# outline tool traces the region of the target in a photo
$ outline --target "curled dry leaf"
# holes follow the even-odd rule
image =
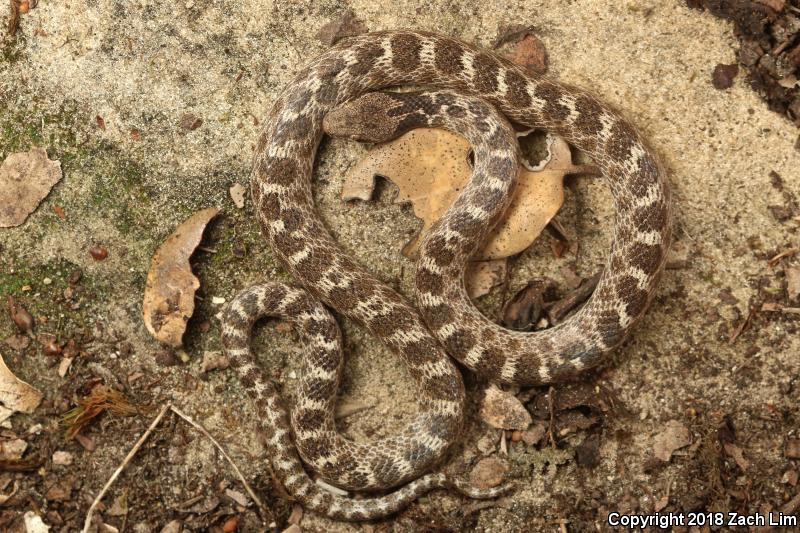
[[[48,159],[46,150],[39,148],[34,148],[28,152],[10,154],[0,166],[0,227],[12,227],[21,225],[47,195],[55,184],[62,178],[61,166],[60,161],[52,161]]]
[[[723,447],[727,455],[734,459],[737,464],[743,471],[747,471],[749,467],[749,461],[744,457],[743,450],[738,446],[732,443],[724,443]]]
[[[4,421],[16,411],[30,413],[38,406],[42,398],[42,394],[36,389],[30,385],[20,380],[10,371],[0,356],[0,422]]]
[[[409,132],[392,141],[376,145],[361,162],[347,173],[341,196],[346,200],[368,200],[373,194],[375,176],[384,176],[394,182],[400,190],[396,203],[411,202],[416,216],[423,220],[423,227],[419,235],[404,247],[403,253],[408,257],[415,257],[420,242],[430,228],[452,204],[470,179],[472,172],[468,159],[470,145],[463,137],[444,130],[421,128]],[[539,234],[563,203],[563,179],[565,175],[586,171],[585,167],[573,165],[569,145],[559,137],[548,137],[549,158],[537,167],[523,166],[511,205],[491,234],[478,257],[485,260],[506,258],[525,250]]]
[[[691,436],[688,429],[680,422],[676,420],[670,420],[666,425],[665,429],[654,437],[654,441],[653,448],[655,457],[667,463],[675,451],[691,444]]]
[[[194,294],[201,284],[192,272],[189,259],[201,240],[204,229],[208,223],[219,211],[215,208],[208,208],[196,213],[177,228],[158,249],[153,257],[146,284],[143,306],[144,321],[149,332],[159,341],[173,347],[182,346],[182,338],[187,324],[194,311]]]

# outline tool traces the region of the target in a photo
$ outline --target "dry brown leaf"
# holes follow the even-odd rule
[[[61,166],[60,161],[52,161],[48,159],[46,150],[39,148],[33,148],[30,152],[14,153],[9,155],[0,166],[0,227],[13,227],[21,225],[47,195],[55,184],[62,178]]]
[[[653,447],[655,456],[659,459],[665,462],[669,461],[674,451],[691,444],[691,436],[689,430],[680,422],[676,420],[670,420],[666,425],[665,430],[655,436]]]
[[[173,347],[182,346],[182,338],[187,324],[194,311],[194,294],[201,284],[192,272],[189,259],[201,240],[204,229],[208,223],[219,211],[215,208],[208,208],[196,213],[179,226],[164,242],[154,254],[148,274],[144,296],[143,309],[144,322],[149,332],[159,341]]]
[[[36,389],[30,385],[18,379],[10,370],[6,365],[1,356],[0,358],[0,422],[4,421],[16,411],[30,413],[38,406],[42,398],[42,394]]]
[[[735,444],[731,443],[724,443],[723,447],[727,455],[734,459],[737,464],[743,471],[747,471],[749,465],[749,461],[744,457],[743,450]]]
[[[471,176],[472,170],[468,162],[469,143],[459,135],[443,130],[422,128],[411,131],[392,141],[376,145],[363,160],[348,173],[343,186],[342,197],[346,200],[358,199],[367,200],[372,196],[375,176],[384,176],[394,182],[400,190],[396,203],[411,202],[416,216],[423,220],[423,227],[419,235],[404,247],[403,254],[410,258],[416,254],[419,242],[430,228],[452,204]],[[511,205],[492,233],[478,257],[482,259],[502,259],[519,253],[529,246],[558,210],[563,202],[563,179],[565,175],[585,170],[572,164],[569,146],[560,138],[548,137],[549,158],[537,168],[523,167]]]

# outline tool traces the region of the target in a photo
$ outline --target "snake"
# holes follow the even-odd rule
[[[563,84],[519,66],[504,57],[452,37],[424,31],[395,30],[362,34],[340,41],[304,67],[276,99],[257,142],[251,174],[251,192],[260,223],[273,252],[296,283],[268,283],[248,288],[231,301],[222,318],[223,346],[248,398],[260,414],[272,471],[290,495],[307,508],[331,518],[352,521],[373,519],[396,513],[430,490],[449,487],[471,498],[495,498],[504,488],[479,489],[443,471],[434,471],[463,432],[465,389],[456,361],[486,381],[527,387],[562,381],[600,364],[621,344],[652,302],[665,262],[671,234],[671,198],[665,170],[643,136],[622,115],[585,90]],[[465,268],[511,200],[518,173],[518,151],[512,123],[560,136],[592,158],[609,185],[616,213],[611,250],[594,293],[581,308],[555,327],[535,332],[508,331],[480,314],[464,288]],[[451,207],[431,228],[421,244],[415,279],[416,307],[367,270],[336,242],[315,210],[312,192],[313,162],[325,132],[368,142],[381,142],[422,126],[447,128],[467,136],[475,154],[472,178]],[[401,433],[368,443],[355,443],[337,433],[333,412],[342,368],[341,333],[329,308],[363,326],[403,360],[416,386],[420,411]],[[291,416],[275,383],[264,374],[249,346],[254,322],[267,315],[292,322],[303,345],[303,372]],[[383,491],[357,498],[327,490],[314,481],[306,466],[330,484],[350,491]],[[386,92],[404,86],[425,87],[424,91]]]

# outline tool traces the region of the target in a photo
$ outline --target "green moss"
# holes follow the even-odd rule
[[[11,66],[18,62],[23,58],[26,47],[26,40],[24,34],[18,32],[14,38],[8,38],[0,39],[0,65],[6,65]]]
[[[30,150],[34,146],[45,147],[52,158],[61,160],[62,164],[72,162],[82,154],[82,150],[77,143],[76,131],[80,116],[77,104],[73,101],[68,101],[61,104],[58,109],[49,109],[47,103],[31,95],[26,95],[25,109],[13,109],[9,106],[0,107],[0,156],[5,156],[10,153]]]

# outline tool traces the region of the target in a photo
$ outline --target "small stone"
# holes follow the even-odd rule
[[[725,65],[723,64],[718,64],[714,69],[712,77],[712,84],[717,89],[722,90],[730,88],[733,84],[734,78],[738,75],[739,69],[738,64]]]
[[[43,521],[40,516],[33,511],[26,511],[23,517],[24,525],[24,531],[27,533],[47,533],[50,528]]]
[[[64,451],[55,451],[52,457],[52,461],[54,465],[65,466],[70,466],[73,462],[73,456],[70,452]]]
[[[43,349],[44,354],[50,356],[57,356],[61,354],[63,350],[61,346],[55,338],[51,338],[44,344]]]
[[[545,424],[541,422],[539,422],[527,430],[522,432],[522,439],[525,444],[529,446],[535,445],[539,443],[546,434],[547,428]]]
[[[798,300],[798,296],[800,296],[800,268],[794,267],[788,267],[785,272],[787,281],[787,293],[790,300]]]
[[[160,533],[180,533],[182,528],[182,522],[179,520],[173,520],[165,525],[161,530]]]
[[[229,188],[229,193],[235,206],[239,209],[243,208],[245,204],[245,199],[247,190],[242,184],[236,183]]]
[[[101,261],[105,260],[108,256],[108,250],[103,246],[99,244],[96,244],[89,249],[89,253],[95,261]]]
[[[20,460],[27,447],[27,443],[21,439],[18,438],[5,441],[0,441],[0,460],[11,461]]]
[[[800,459],[800,439],[788,439],[785,449],[785,457],[792,459]]]
[[[232,533],[237,530],[240,519],[239,515],[235,515],[228,518],[224,523],[222,527],[223,533]]]
[[[215,305],[221,305],[225,303],[226,301],[227,300],[223,297],[218,297],[214,296],[216,297],[212,297],[212,304]]]
[[[490,434],[487,434],[483,436],[478,440],[477,445],[478,450],[484,455],[488,455],[494,452],[496,449],[497,438],[494,433]]]
[[[192,131],[198,129],[202,125],[203,121],[196,116],[190,113],[184,113],[180,118],[178,124],[181,128],[188,131]]]
[[[242,493],[229,488],[225,490],[225,495],[232,500],[237,504],[243,507],[247,507],[250,503],[249,499]]]
[[[45,285],[49,285],[52,284],[52,279],[48,277],[45,277],[43,280],[43,284]]]
[[[59,365],[58,372],[59,377],[65,377],[68,372],[72,362],[74,358],[64,357],[61,361]]]
[[[488,457],[479,461],[470,473],[470,484],[479,489],[486,489],[496,487],[502,482],[504,474],[508,471],[508,466],[506,462],[495,457]]]
[[[179,360],[172,351],[162,350],[155,354],[155,362],[161,366],[175,366],[180,364]]]
[[[576,449],[576,461],[578,465],[592,469],[599,465],[600,461],[600,455],[599,451],[600,443],[600,438],[598,434],[588,436]]]
[[[544,74],[548,69],[548,60],[546,48],[542,42],[534,35],[528,34],[523,37],[517,44],[513,54],[509,57],[514,62],[525,67],[538,74]]]
[[[228,358],[219,351],[206,351],[203,356],[203,360],[201,366],[201,372],[206,373],[216,369],[224,369],[228,368],[230,363]]]
[[[787,470],[782,477],[782,482],[788,484],[792,486],[796,486],[798,482],[799,475],[797,470]]]
[[[526,430],[532,421],[531,416],[522,404],[513,394],[503,391],[496,387],[491,386],[486,389],[480,413],[483,420],[491,426],[499,429],[514,430],[518,430],[522,431]]]

